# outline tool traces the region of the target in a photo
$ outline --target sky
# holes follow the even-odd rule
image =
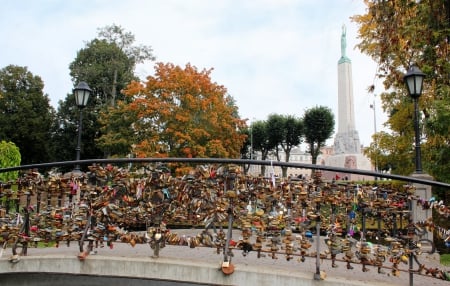
[[[59,100],[64,100],[67,94],[72,92],[73,86],[69,73],[69,64],[76,58],[77,52],[98,36],[98,29],[115,23],[135,36],[135,45],[146,45],[152,47],[157,62],[171,63],[183,67],[188,63],[200,70],[212,68],[211,79],[218,84],[223,85],[235,100],[241,117],[251,121],[264,120],[271,114],[302,116],[306,110],[318,106],[326,106],[332,110],[337,124],[338,87],[337,74],[337,63],[341,55],[340,39],[343,24],[347,31],[347,47],[346,54],[352,61],[353,90],[356,126],[362,145],[369,146],[374,131],[381,131],[386,118],[377,95],[384,91],[381,82],[375,80],[376,64],[357,49],[357,26],[349,17],[364,13],[366,8],[362,0],[150,0],[24,0],[20,1],[3,0],[0,12],[0,69],[10,65],[25,66],[32,73],[41,77],[44,82],[44,93],[49,96],[51,105],[57,109]],[[147,62],[137,67],[136,72],[141,79],[153,74],[155,62]],[[375,83],[375,93],[367,93],[367,87]]]

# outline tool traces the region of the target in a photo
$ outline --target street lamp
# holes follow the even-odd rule
[[[377,136],[376,134],[377,132],[376,115],[375,99],[374,97],[373,104],[370,104],[370,108],[374,109],[373,110],[374,124],[374,132],[375,136]],[[379,171],[378,170],[378,161],[377,163],[378,157],[377,159],[378,146],[376,137],[374,142],[375,146],[375,162],[374,166],[375,168],[375,172]],[[375,177],[375,180],[377,180],[377,177]]]
[[[420,143],[419,125],[418,110],[418,100],[422,92],[423,82],[425,75],[416,65],[412,65],[404,76],[404,80],[408,90],[409,96],[413,98],[414,104],[414,116],[415,138],[415,163],[416,169],[415,174],[422,174],[421,154]],[[411,252],[409,255],[409,285],[412,286],[413,284],[413,256]],[[414,209],[412,199],[409,202],[410,217],[409,222],[412,223],[414,219]]]
[[[250,125],[250,133],[251,137],[250,135],[251,139],[250,137],[251,148],[250,159],[253,160],[253,127],[254,126]]]
[[[404,77],[404,81],[407,87],[409,95],[413,99],[414,103],[414,116],[415,138],[415,162],[416,170],[415,172],[419,174],[422,173],[421,153],[420,144],[419,124],[418,111],[418,100],[422,92],[423,82],[425,75],[416,65],[412,65]]]
[[[78,134],[78,138],[76,150],[76,161],[80,160],[81,143],[82,125],[82,111],[83,109],[87,104],[89,97],[89,96],[92,91],[86,82],[80,82],[73,91],[75,98],[75,100],[76,104],[80,111],[79,113]],[[74,172],[80,173],[80,166],[78,163],[75,167]]]

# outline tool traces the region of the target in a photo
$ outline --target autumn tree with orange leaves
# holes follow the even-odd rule
[[[114,127],[104,138],[110,139],[102,141],[111,145],[118,144],[126,144],[137,157],[206,157],[239,158],[241,147],[247,137],[242,130],[245,126],[245,121],[240,119],[233,98],[227,94],[226,88],[211,81],[210,75],[212,70],[206,70],[198,71],[196,67],[187,64],[184,68],[168,63],[158,63],[155,67],[155,76],[147,76],[147,82],[133,82],[122,92],[128,97],[127,102],[121,102],[115,109],[102,115],[106,123],[109,114],[114,122],[121,118],[126,118],[128,132],[123,132],[123,125],[120,133]]]

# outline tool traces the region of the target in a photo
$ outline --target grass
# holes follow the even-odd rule
[[[440,256],[440,261],[442,265],[446,266],[450,266],[450,254],[443,254],[441,255]]]

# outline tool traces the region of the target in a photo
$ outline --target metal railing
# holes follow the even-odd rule
[[[226,164],[249,165],[271,166],[275,166],[291,168],[297,168],[324,171],[330,171],[370,176],[403,181],[413,183],[418,183],[426,185],[448,188],[450,188],[450,184],[447,183],[424,179],[408,176],[404,176],[357,169],[353,169],[320,165],[300,163],[283,162],[277,161],[254,160],[240,159],[212,158],[117,158],[113,159],[93,159],[45,163],[24,165],[13,167],[1,168],[0,173],[12,171],[34,169],[46,168],[81,165],[104,164],[148,163],[182,163],[205,164]]]

